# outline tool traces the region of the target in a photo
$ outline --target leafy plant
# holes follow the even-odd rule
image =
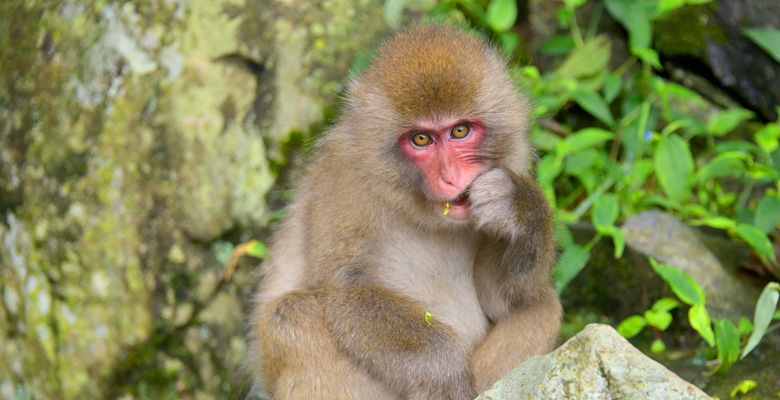
[[[461,21],[467,19],[479,28],[489,30],[500,44],[505,54],[510,55],[516,50],[520,42],[520,37],[515,33],[509,31],[516,24],[518,13],[516,0],[491,0],[486,2],[471,0],[442,0],[438,5],[428,12],[435,19],[440,21],[447,20]]]
[[[767,332],[774,315],[780,296],[780,284],[772,282],[765,287],[756,305],[753,325],[745,318],[741,319],[738,326],[728,319],[712,321],[706,309],[706,300],[703,290],[693,279],[682,271],[666,264],[650,259],[652,267],[664,280],[682,303],[690,306],[688,313],[688,321],[691,327],[696,330],[709,347],[715,347],[719,363],[713,374],[726,372],[734,363],[743,358],[755,348]],[[680,306],[680,302],[670,298],[662,298],[654,303],[650,310],[645,311],[644,315],[635,315],[627,318],[617,326],[618,332],[626,338],[631,338],[637,335],[647,326],[654,328],[657,337],[651,346],[651,351],[663,351],[665,347],[659,333],[665,331],[672,322],[671,310]],[[743,338],[747,338],[744,346],[739,345]]]
[[[531,140],[541,152],[535,176],[556,211],[558,240],[562,250],[554,276],[559,294],[588,265],[594,245],[606,237],[613,242],[615,259],[623,256],[626,240],[618,224],[643,210],[659,209],[671,212],[686,223],[725,230],[735,241],[747,244],[769,273],[780,279],[780,272],[773,248],[780,217],[780,122],[759,122],[753,112],[740,108],[718,109],[694,91],[660,76],[661,64],[653,45],[653,25],[682,6],[708,3],[712,0],[606,0],[593,5],[592,19],[583,30],[577,12],[587,0],[561,0],[557,21],[567,32],[554,36],[540,46],[539,50],[559,59],[557,68],[544,72],[530,64],[517,69],[514,76],[519,85],[533,97],[533,116],[538,122],[531,128]],[[675,268],[654,261],[653,269],[668,283],[679,300],[668,298],[657,301],[649,310],[624,320],[618,329],[628,337],[649,326],[658,336],[651,349],[661,351],[664,347],[661,335],[673,322],[671,310],[688,306],[688,322],[718,355],[720,363],[715,373],[725,372],[760,341],[775,314],[771,306],[776,286],[768,286],[757,306],[753,326],[746,317],[737,324],[727,320],[711,321],[702,289],[691,278]],[[515,7],[502,0],[442,0],[431,14],[440,19],[468,19],[482,29],[491,30],[507,54],[520,48],[505,36],[516,20],[516,10],[498,12],[506,7]],[[604,10],[627,30],[629,57],[614,69],[615,44],[596,31]],[[773,56],[777,49],[776,31],[748,29],[743,32]],[[589,220],[597,231],[593,239],[584,244],[574,242],[569,226]],[[706,111],[695,115],[680,112],[678,104],[689,105]]]

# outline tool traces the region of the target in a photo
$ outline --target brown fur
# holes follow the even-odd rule
[[[431,25],[404,30],[383,45],[376,60],[363,75],[351,83],[342,119],[325,135],[270,250],[253,315],[251,356],[266,387],[278,399],[324,398],[341,399],[386,398],[431,399],[469,399],[525,359],[551,350],[557,336],[562,310],[548,280],[555,252],[550,209],[538,186],[528,177],[531,161],[525,102],[517,95],[501,58],[480,40],[449,26]],[[433,211],[432,200],[426,198],[423,175],[398,148],[399,133],[417,123],[461,116],[476,117],[485,122],[485,136],[479,151],[486,170],[471,183],[471,221],[453,221]],[[426,310],[434,315],[426,322]]]

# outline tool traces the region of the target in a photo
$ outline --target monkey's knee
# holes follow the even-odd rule
[[[302,399],[311,398],[334,399],[384,399],[395,398],[386,389],[358,367],[338,349],[338,345],[327,326],[321,304],[311,292],[291,292],[269,303],[262,308],[263,317],[258,325],[263,374],[266,387],[273,393],[275,399]]]
[[[284,376],[289,376],[291,371],[298,371],[307,367],[308,363],[313,361],[311,354],[317,347],[321,347],[328,330],[319,326],[317,321],[322,319],[321,308],[312,294],[304,292],[291,292],[260,306],[258,311],[259,317],[255,325],[257,344],[259,352],[261,373],[267,387],[273,391],[278,391],[275,387]]]
[[[330,336],[325,324],[321,306],[313,294],[306,292],[290,292],[271,302],[262,307],[262,317],[258,327],[263,347],[273,346],[278,349],[296,350],[294,348],[308,348],[323,340],[317,336]]]

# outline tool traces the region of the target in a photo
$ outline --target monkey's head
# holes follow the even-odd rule
[[[398,194],[397,200],[413,198],[423,200],[414,205],[401,205],[432,217],[447,220],[467,220],[469,203],[468,192],[469,186],[479,174],[492,168],[503,167],[519,175],[527,174],[530,163],[530,148],[527,137],[527,115],[525,103],[518,93],[499,54],[478,37],[449,25],[421,25],[398,32],[381,46],[377,56],[363,74],[352,82],[349,88],[343,122],[351,126],[355,137],[348,138],[354,145],[367,148],[356,162],[367,163],[373,180],[390,184]],[[449,209],[444,217],[447,202]]]

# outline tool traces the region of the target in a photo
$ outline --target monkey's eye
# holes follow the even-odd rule
[[[459,124],[454,126],[451,130],[451,137],[456,138],[463,138],[467,136],[469,134],[470,130],[469,126],[465,124]]]
[[[424,132],[416,132],[412,137],[412,141],[416,146],[420,146],[421,147],[426,146],[432,142],[430,135]]]

